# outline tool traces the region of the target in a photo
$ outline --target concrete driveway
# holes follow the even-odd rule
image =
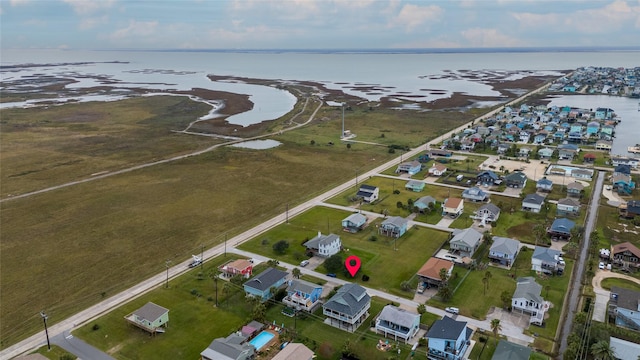
[[[607,306],[610,296],[610,291],[603,289],[601,285],[602,280],[608,278],[618,278],[623,279],[640,284],[640,280],[633,277],[622,274],[616,273],[606,270],[598,270],[592,280],[592,284],[596,297],[592,319],[596,321],[605,322],[607,311]]]

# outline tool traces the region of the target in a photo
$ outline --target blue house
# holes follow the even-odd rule
[[[553,182],[545,177],[537,181],[536,186],[537,190],[548,191],[548,192],[552,191],[553,183]]]
[[[595,118],[598,120],[610,120],[612,117],[614,112],[612,109],[606,108],[597,108],[595,112]]]
[[[613,184],[613,189],[617,191],[620,195],[631,195],[631,194],[635,188],[635,183],[630,176],[622,173],[618,173],[614,175],[612,180]]]
[[[269,299],[274,295],[271,290],[271,288],[278,288],[284,284],[287,274],[288,273],[274,268],[269,268],[243,284],[245,294],[260,298],[263,302]]]
[[[425,182],[416,180],[411,180],[407,182],[405,186],[406,189],[409,190],[416,192],[420,192],[424,189],[425,185]]]
[[[342,224],[343,230],[351,233],[355,233],[363,229],[367,221],[366,216],[360,213],[353,213],[346,218],[342,220]]]
[[[287,296],[283,299],[283,303],[291,308],[298,309],[310,312],[314,310],[315,307],[321,304],[320,300],[323,288],[321,285],[298,279],[294,279],[289,282],[289,286],[287,288]]]
[[[495,173],[493,171],[487,170],[478,174],[476,178],[478,182],[479,182],[483,185],[487,186],[491,186],[495,184],[499,181],[499,176]]]
[[[586,132],[588,136],[591,135],[597,135],[600,129],[600,123],[595,121],[592,121],[587,124]]]
[[[377,318],[375,328],[377,332],[383,333],[386,338],[388,334],[395,340],[402,339],[406,343],[418,333],[420,324],[420,315],[392,305],[386,305]]]
[[[488,199],[489,195],[478,187],[473,187],[471,188],[465,189],[462,193],[462,198],[466,200],[477,202],[480,202],[485,201]]]
[[[379,228],[379,233],[383,235],[398,238],[404,234],[407,230],[408,226],[408,220],[404,218],[398,216],[394,216],[386,219],[382,222]]]
[[[572,85],[567,85],[562,88],[563,93],[564,92],[574,92],[576,91],[576,87]]]
[[[504,237],[494,236],[492,245],[490,248],[488,258],[493,261],[510,268],[513,264],[519,252],[520,248],[520,241]]]
[[[419,161],[416,160],[408,162],[404,162],[400,164],[399,165],[395,172],[398,173],[407,173],[410,175],[414,175],[420,172],[422,165]]]
[[[431,196],[423,196],[414,202],[414,207],[418,208],[419,211],[422,212],[431,206],[431,207],[435,208],[436,202],[435,198]]]
[[[629,289],[622,288],[615,286],[611,288],[611,292],[609,305],[615,315],[615,321],[616,325],[635,330],[640,330],[640,292]]]
[[[435,321],[429,330],[426,336],[428,340],[428,347],[427,356],[429,359],[454,360],[463,360],[469,344],[473,330],[467,326],[467,322],[457,321],[444,315],[443,319]]]
[[[534,136],[534,138],[533,142],[536,144],[542,144],[546,140],[547,136],[543,134],[538,134]]]
[[[566,218],[559,218],[554,221],[551,226],[547,229],[547,233],[551,238],[553,240],[570,240],[571,236],[571,230],[575,227],[575,222],[572,221]]]

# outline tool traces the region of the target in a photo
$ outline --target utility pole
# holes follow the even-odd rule
[[[204,244],[202,244],[201,247],[201,256],[200,261],[201,271],[203,271],[204,257]]]
[[[287,202],[286,207],[286,223],[289,224],[288,212],[289,210],[289,205]]]
[[[224,255],[226,258],[227,254],[226,244],[227,242],[227,233],[225,233],[224,236]]]
[[[168,283],[169,279],[169,270],[170,260],[167,259],[165,262],[166,272],[166,283],[165,288],[167,288],[169,287]]]
[[[48,334],[47,321],[48,317],[43,310],[40,314],[43,320],[45,331],[46,338],[47,340],[47,344],[48,350],[51,350],[49,338]]]
[[[344,136],[345,130],[344,120],[345,116],[345,104],[343,101],[342,106],[342,132],[340,136],[341,140]]]

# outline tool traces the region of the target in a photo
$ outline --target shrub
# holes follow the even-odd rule
[[[372,235],[369,237],[369,241],[375,242],[378,239],[376,235]]]
[[[364,274],[362,276],[362,281],[366,282],[369,281],[370,277],[368,275]]]
[[[278,254],[284,254],[289,247],[289,242],[285,240],[281,240],[277,242],[272,246],[274,252],[275,252]]]
[[[96,331],[100,329],[100,325],[96,323],[92,326],[92,330],[95,331]]]

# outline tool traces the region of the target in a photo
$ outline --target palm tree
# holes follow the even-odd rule
[[[292,271],[292,276],[297,279],[299,279],[301,275],[301,270],[297,268],[293,268]]]
[[[538,224],[533,227],[532,231],[534,235],[535,239],[535,245],[538,246],[538,245],[544,236],[544,235],[546,232],[544,227],[543,224],[538,223]]]
[[[488,286],[488,282],[489,280],[486,276],[482,278],[482,281],[484,285],[483,290],[483,295],[486,295],[486,290]]]
[[[488,269],[485,273],[485,278],[487,278],[487,283],[486,285],[488,289],[489,280],[492,278],[492,275],[490,271]]]
[[[615,360],[615,349],[610,345],[609,341],[605,340],[600,340],[592,345],[590,349],[592,354],[596,360]]]
[[[447,285],[448,277],[448,273],[446,269],[445,268],[441,268],[439,272],[439,276],[441,281],[441,286],[445,286]]]
[[[494,334],[494,335],[497,339],[498,334],[502,329],[501,325],[500,324],[500,320],[498,319],[493,319],[491,322],[491,329]]]

